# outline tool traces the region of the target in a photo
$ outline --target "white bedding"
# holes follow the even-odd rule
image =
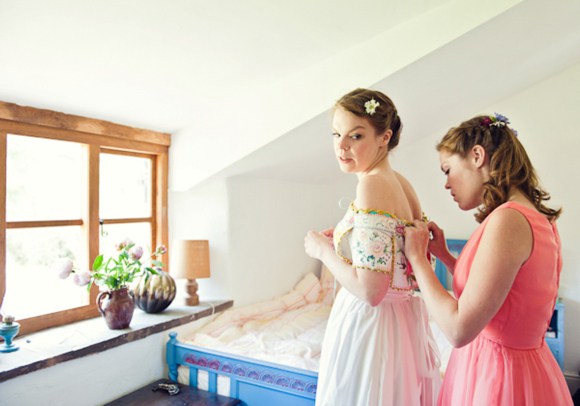
[[[283,313],[277,317],[259,320],[251,318],[244,322],[227,328],[223,333],[213,336],[203,333],[197,333],[183,341],[194,345],[290,366],[310,370],[317,371],[320,355],[321,346],[331,306],[320,303],[312,303]]]

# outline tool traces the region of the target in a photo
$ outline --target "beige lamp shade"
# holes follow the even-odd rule
[[[170,248],[171,250],[170,275],[176,279],[189,279],[206,278],[210,277],[210,269],[209,244],[207,240],[175,240]]]
[[[210,277],[209,244],[207,240],[175,240],[171,247],[171,260],[170,275],[176,279],[188,279],[185,288],[186,292],[183,298],[183,303],[188,306],[197,306],[199,303],[199,296],[197,295],[198,285],[195,279]]]

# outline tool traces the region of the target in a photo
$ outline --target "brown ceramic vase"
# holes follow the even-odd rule
[[[122,289],[110,291],[104,291],[98,294],[96,302],[99,311],[103,316],[108,327],[113,330],[124,329],[129,327],[134,311],[134,302],[129,293],[128,288],[122,288]]]

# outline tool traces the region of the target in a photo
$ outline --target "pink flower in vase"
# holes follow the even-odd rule
[[[161,255],[164,255],[167,251],[166,246],[162,244],[157,247],[156,252]]]
[[[87,270],[85,270],[81,271],[75,272],[72,278],[73,283],[77,285],[78,286],[84,286],[88,285],[91,280],[92,276],[91,272]]]
[[[117,244],[115,244],[115,248],[117,251],[121,251],[124,249],[126,249],[133,246],[135,243],[131,239],[127,237],[126,239],[121,242]]]
[[[134,246],[130,249],[129,253],[129,257],[133,260],[137,261],[142,257],[143,253],[143,248],[140,246]]]
[[[58,261],[57,261],[53,267],[53,271],[55,271],[58,275],[58,277],[62,279],[66,279],[71,273],[73,268],[73,261],[69,258],[63,258]]]

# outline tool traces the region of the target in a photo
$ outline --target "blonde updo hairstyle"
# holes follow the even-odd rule
[[[489,116],[477,116],[460,124],[459,126],[451,128],[436,147],[439,152],[443,150],[451,154],[456,154],[464,160],[475,145],[479,145],[484,148],[490,160],[490,180],[484,183],[483,207],[480,207],[475,215],[477,221],[481,222],[496,208],[508,200],[511,187],[517,188],[533,203],[537,210],[543,214],[551,221],[557,220],[563,209],[554,210],[545,206],[542,202],[550,199],[550,195],[540,187],[538,178],[530,160],[524,148],[508,125],[499,126],[495,125],[490,125]]]
[[[402,124],[396,108],[391,99],[382,92],[368,89],[358,88],[341,97],[334,105],[333,113],[338,107],[357,116],[368,119],[368,120],[375,130],[377,135],[382,135],[389,129],[393,132],[389,141],[387,149],[383,156],[379,157],[378,162],[382,159],[393,149],[398,145],[402,128]],[[372,98],[380,104],[372,115],[366,112],[365,103],[369,102]]]

